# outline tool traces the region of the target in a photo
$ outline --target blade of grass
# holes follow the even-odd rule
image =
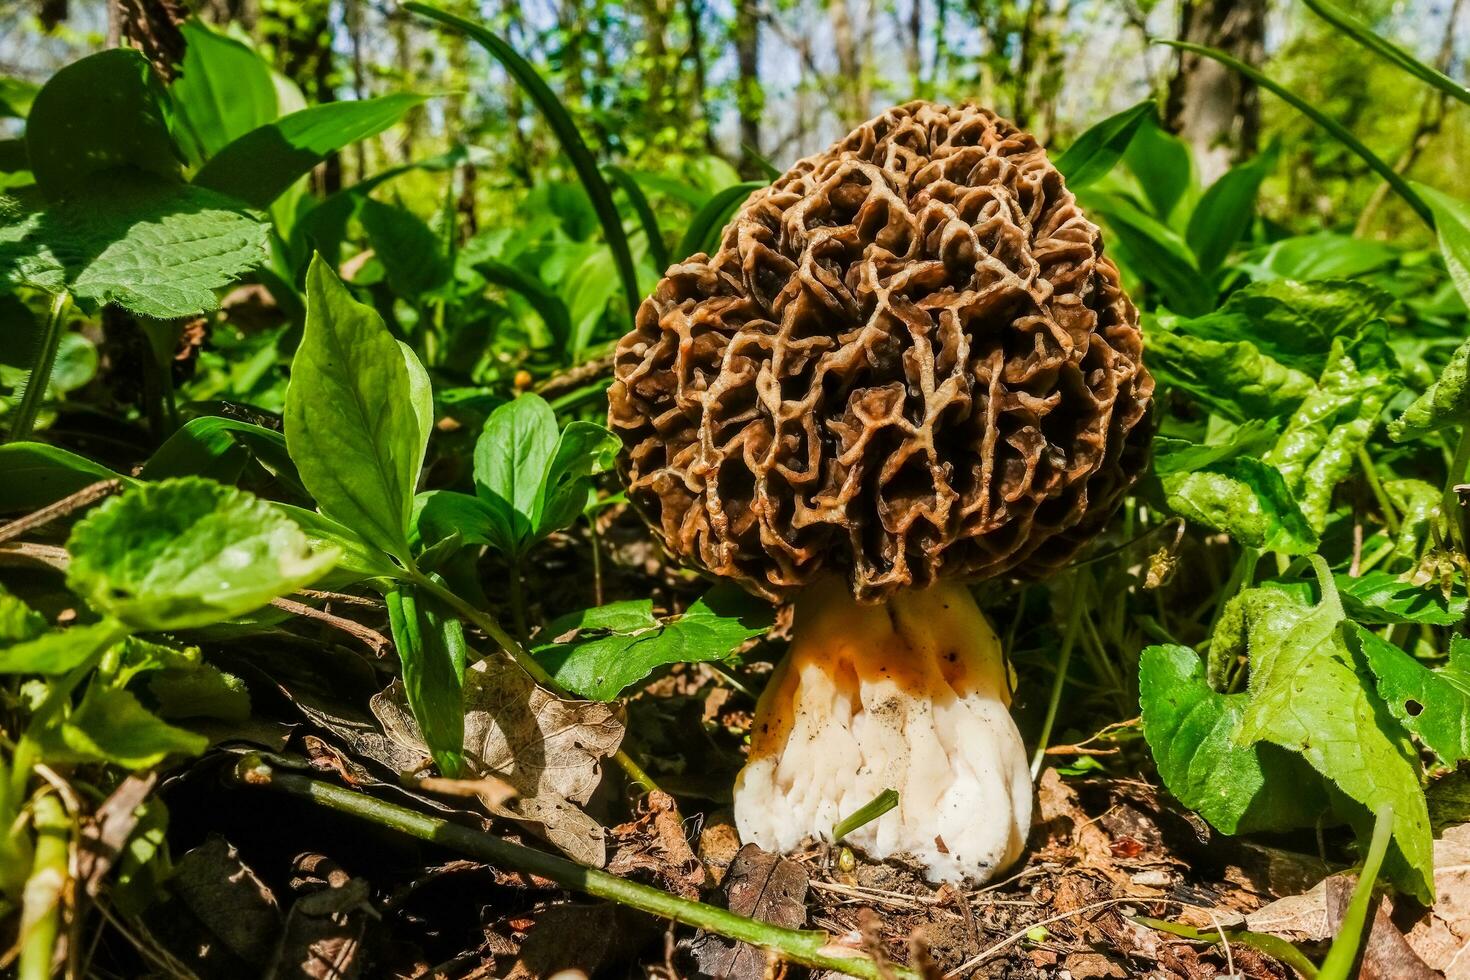
[[[1419,61],[1408,52],[1384,38],[1365,25],[1333,6],[1320,0],[1303,0],[1306,6],[1341,33],[1400,69],[1465,104],[1470,104],[1470,90],[1435,68]]]
[[[1274,958],[1296,970],[1306,980],[1315,980],[1318,975],[1317,969],[1306,956],[1296,946],[1277,936],[1243,930],[1202,930],[1181,924],[1144,916],[1128,916],[1132,921],[1150,928],[1189,940],[1219,945],[1223,941],[1252,948]]]
[[[718,247],[718,234],[734,213],[752,193],[769,185],[759,181],[747,181],[727,187],[716,194],[694,215],[678,249],[679,261],[699,252],[711,252]]]
[[[1244,75],[1261,87],[1273,93],[1333,136],[1361,159],[1389,185],[1420,217],[1431,228],[1435,227],[1433,214],[1423,200],[1393,168],[1370,150],[1342,125],[1255,68],[1219,50],[1188,42],[1158,39],[1154,42],[1210,58]]]
[[[641,188],[631,175],[618,166],[606,165],[603,170],[625,194],[634,209],[645,232],[649,245],[649,253],[658,271],[661,275],[669,264],[669,255],[655,214]]]
[[[1393,825],[1393,806],[1385,806],[1376,813],[1374,831],[1358,882],[1345,912],[1336,937],[1318,973],[1318,980],[1345,980],[1354,975],[1353,967],[1363,943],[1368,910],[1375,884],[1392,835]]]
[[[839,842],[848,835],[883,815],[897,806],[900,798],[897,791],[889,788],[883,791],[872,800],[835,825],[832,833],[834,842]]]
[[[631,317],[635,317],[641,300],[634,264],[622,221],[613,201],[611,191],[566,108],[534,68],[500,37],[481,25],[429,5],[411,1],[403,5],[404,9],[452,28],[475,40],[500,62],[532,100],[550,125],[560,145],[571,161],[592,203],[617,266]]]
[[[275,771],[260,755],[250,754],[241,758],[232,776],[243,785],[265,787],[495,864],[535,874],[577,891],[632,907],[656,916],[697,927],[768,950],[791,962],[872,980],[918,980],[915,972],[895,964],[879,965],[862,955],[842,955],[830,949],[825,932],[789,929],[760,922],[712,905],[683,899],[669,893],[518,844],[355,791],[301,775]]]

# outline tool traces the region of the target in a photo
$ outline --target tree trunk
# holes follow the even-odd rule
[[[703,141],[708,152],[714,153],[716,149],[707,101],[707,69],[704,51],[703,28],[702,22],[703,14],[702,4],[697,0],[683,0],[683,9],[689,33],[686,57],[690,59],[694,101],[703,130]]]
[[[1175,75],[1170,85],[1167,112],[1168,125],[1190,145],[1201,182],[1209,185],[1233,164],[1257,152],[1260,129],[1258,93],[1254,83],[1214,61],[1189,52],[1180,52]],[[1180,39],[1219,49],[1253,66],[1263,60],[1266,0],[1194,0],[1182,8]]]
[[[733,28],[738,70],[737,101],[741,147],[739,169],[743,177],[752,178],[760,174],[761,168],[756,158],[760,153],[761,143],[760,115],[764,99],[759,78],[759,12],[757,0],[735,0],[735,14]]]

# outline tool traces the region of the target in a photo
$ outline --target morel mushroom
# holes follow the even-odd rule
[[[1137,315],[1100,240],[1036,140],[983,108],[915,102],[887,111],[753,195],[725,230],[716,255],[698,254],[670,268],[617,348],[609,420],[625,444],[620,465],[631,499],[676,556],[775,601],[796,599],[792,647],[758,701],[748,761],[735,786],[735,819],[745,841],[788,851],[808,835],[829,838],[836,823],[889,787],[900,792],[898,807],[847,837],[874,858],[904,857],[921,865],[932,880],[984,881],[1017,858],[1028,832],[1032,791],[1020,736],[1009,714],[1008,671],[998,639],[963,583],[1004,574],[1030,576],[1056,569],[1109,519],[1146,457],[1152,380],[1144,368]]]

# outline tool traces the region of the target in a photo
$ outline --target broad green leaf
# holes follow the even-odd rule
[[[334,570],[326,577],[323,587],[337,587],[366,579],[392,578],[399,574],[400,569],[385,552],[369,543],[353,530],[321,513],[273,501],[272,506],[301,528],[313,550],[336,550],[339,554]]]
[[[1220,309],[1193,319],[1174,317],[1161,318],[1169,329],[1179,334],[1222,343],[1249,342],[1263,355],[1283,365],[1314,377],[1324,371],[1335,339],[1355,342],[1373,322],[1385,316],[1394,304],[1394,297],[1369,284],[1345,280],[1331,280],[1304,282],[1280,279],[1252,284],[1234,292]]]
[[[1422,184],[1413,184],[1414,188],[1423,198],[1433,213],[1439,245],[1450,276],[1464,302],[1470,306],[1470,203]]]
[[[193,178],[193,183],[238,198],[253,207],[265,208],[330,153],[378,134],[401,119],[410,110],[425,101],[425,96],[402,93],[367,100],[327,103],[296,111],[238,137],[213,156]]]
[[[1441,591],[1401,580],[1395,574],[1374,570],[1357,577],[1338,574],[1335,581],[1347,617],[1363,624],[1388,624],[1411,623],[1453,626],[1464,620],[1466,611],[1466,599],[1462,594],[1448,601]]]
[[[272,506],[244,492],[194,478],[141,485],[100,505],[74,527],[66,548],[72,557],[67,584],[96,608],[138,630],[172,630],[207,625],[251,612],[277,597],[307,585],[331,570],[339,554],[333,549],[314,549],[301,529]]]
[[[1159,328],[1148,333],[1149,368],[1163,384],[1184,390],[1213,411],[1236,422],[1280,416],[1290,413],[1315,387],[1311,377],[1267,357],[1249,341],[1215,341],[1175,332],[1164,328],[1164,321],[1158,319]]]
[[[410,302],[416,302],[446,286],[450,279],[451,267],[441,248],[438,237],[420,218],[405,209],[368,198],[361,203],[358,216],[378,259],[383,265],[389,285],[397,296]]]
[[[1451,640],[1447,663],[1435,669],[1428,668],[1398,647],[1359,626],[1354,626],[1354,636],[1377,681],[1377,690],[1393,717],[1433,751],[1446,766],[1453,766],[1470,757],[1470,639],[1458,635]]]
[[[1319,532],[1325,527],[1334,488],[1353,471],[1358,451],[1367,444],[1381,411],[1396,391],[1395,368],[1380,322],[1376,330],[1350,351],[1341,339],[1335,340],[1325,369],[1316,387],[1292,414],[1276,446],[1263,457],[1263,461],[1278,469],[1312,527]]]
[[[95,174],[122,167],[147,172],[167,182],[178,179],[180,163],[161,108],[167,97],[144,55],[123,46],[91,55],[58,70],[36,96],[27,121],[26,140],[29,161],[38,186],[50,200],[88,189]]]
[[[420,731],[441,773],[450,778],[458,777],[463,761],[464,731],[463,680],[467,654],[462,625],[457,618],[436,608],[429,599],[410,587],[401,587],[386,595],[391,630],[401,663],[405,694]]]
[[[279,432],[236,419],[218,416],[201,416],[190,420],[173,434],[148,460],[139,474],[141,479],[158,480],[183,476],[202,476],[222,482],[233,482],[245,461],[253,457],[287,486],[305,495],[294,463],[290,460],[284,435]]]
[[[1278,438],[1279,426],[1274,420],[1251,419],[1238,426],[1222,441],[1200,444],[1191,443],[1186,440],[1157,435],[1153,441],[1154,472],[1158,475],[1193,472],[1241,455],[1258,455],[1273,446]]]
[[[1200,315],[1214,308],[1216,295],[1213,287],[1197,266],[1193,253],[1178,233],[1158,219],[1146,213],[1122,195],[1093,191],[1085,194],[1084,202],[1090,213],[1102,218],[1111,234],[1126,254],[1129,270],[1157,288],[1164,303],[1170,310],[1188,316]]]
[[[1389,423],[1387,430],[1392,440],[1400,442],[1417,438],[1447,427],[1463,424],[1470,420],[1470,340],[1466,340],[1453,354],[1438,378],[1398,417]]]
[[[76,333],[63,333],[59,339],[56,356],[49,383],[53,390],[64,394],[82,387],[91,382],[96,375],[100,360],[96,346],[83,335]]]
[[[1310,554],[1316,550],[1320,539],[1276,468],[1254,457],[1239,456],[1197,471],[1174,472],[1161,477],[1167,504],[1176,513],[1189,520],[1229,534],[1242,544],[1258,549],[1276,551],[1290,555]]]
[[[1055,165],[1065,178],[1070,189],[1075,190],[1094,182],[1109,173],[1122,157],[1138,128],[1146,118],[1152,118],[1158,109],[1155,101],[1150,99],[1107,118],[1084,131],[1055,161]]]
[[[145,709],[132,694],[125,690],[93,684],[88,689],[77,709],[59,725],[42,730],[39,740],[45,757],[59,761],[112,763],[126,769],[141,770],[157,765],[171,755],[197,756],[208,747],[207,737],[167,724]]]
[[[17,673],[51,675],[65,674],[99,657],[108,649],[126,636],[128,628],[113,620],[105,619],[96,623],[51,631],[29,640],[0,648],[0,674],[13,674]]]
[[[222,671],[210,664],[202,663],[186,669],[165,669],[154,673],[148,679],[147,687],[160,717],[170,720],[193,718],[212,718],[241,723],[250,717],[251,705],[248,689],[240,678]]]
[[[593,338],[596,328],[602,321],[609,303],[616,294],[617,279],[614,275],[613,255],[608,249],[601,247],[591,250],[570,277],[564,289],[564,298],[571,321],[572,330],[566,356],[573,361],[580,360]]]
[[[1389,243],[1350,237],[1344,234],[1324,233],[1289,237],[1254,250],[1237,265],[1257,282],[1282,278],[1303,281],[1352,278],[1381,269],[1397,261],[1401,256],[1401,250]]]
[[[201,163],[237,138],[278,118],[278,100],[270,66],[261,56],[241,40],[216,31],[198,19],[191,19],[181,27],[186,46],[180,74],[170,88],[182,139],[190,149],[194,164]]]
[[[1400,532],[1395,544],[1395,555],[1410,561],[1416,561],[1431,533],[1430,529],[1441,519],[1443,493],[1441,489],[1421,480],[1414,479],[1384,480],[1383,486],[1392,506],[1396,508],[1400,516]]]
[[[0,643],[10,644],[31,640],[45,632],[48,624],[45,618],[33,610],[22,600],[0,585]]]
[[[768,186],[766,182],[750,181],[728,187],[712,196],[694,215],[672,258],[676,262],[681,262],[698,253],[714,254],[718,249],[722,230],[736,212],[752,194]]]
[[[413,516],[414,544],[431,547],[458,533],[463,544],[489,545],[507,554],[514,554],[517,542],[513,536],[514,524],[504,506],[498,508],[481,498],[448,490],[435,490],[416,495]]]
[[[1166,787],[1184,805],[1200,813],[1215,828],[1227,834],[1288,830],[1317,824],[1330,807],[1320,778],[1300,758],[1271,744],[1241,746],[1235,740],[1248,696],[1220,694],[1210,689],[1200,657],[1190,648],[1174,645],[1149,646],[1141,654],[1139,669],[1140,705],[1144,732]]]
[[[113,302],[137,314],[162,319],[194,315],[217,308],[215,290],[231,283],[266,260],[266,227],[237,201],[203,189],[125,170],[89,175],[86,182],[44,212],[33,213],[18,223],[0,226],[0,272],[13,284],[29,285],[55,293],[68,288],[79,302],[96,308]]]
[[[29,113],[35,98],[40,89],[38,85],[24,79],[8,77],[0,77],[0,118],[24,119]]]
[[[583,421],[573,421],[562,431],[543,478],[536,505],[531,516],[535,535],[540,538],[572,524],[583,512],[591,485],[586,478],[611,468],[621,447],[619,438],[603,426]]]
[[[566,305],[559,296],[534,277],[508,263],[490,259],[482,259],[473,263],[473,269],[488,282],[521,295],[543,321],[547,330],[562,350],[571,350],[573,331],[571,315]]]
[[[1249,699],[1240,727],[1237,743],[1271,742],[1299,754],[1343,792],[1374,813],[1387,804],[1394,808],[1394,840],[1397,860],[1390,858],[1390,873],[1398,886],[1427,905],[1433,902],[1432,838],[1414,749],[1373,693],[1373,679],[1358,663],[1343,638],[1344,612],[1324,561],[1314,556],[1322,597],[1318,604],[1282,603],[1271,606],[1257,621],[1247,623],[1250,664]]]
[[[0,481],[0,513],[37,510],[102,480],[117,479],[125,486],[136,485],[137,481],[67,450],[36,442],[16,442],[0,446],[0,473],[5,473],[5,479]]]
[[[317,256],[307,274],[307,317],[303,337],[295,356],[286,397],[285,424],[287,444],[303,482],[324,513],[362,535],[369,543],[405,561],[408,556],[407,530],[416,485],[426,446],[415,383],[400,346],[375,310],[354,300],[331,269]]]
[[[532,652],[559,684],[578,695],[595,700],[610,701],[663,665],[727,659],[744,641],[768,632],[773,621],[770,607],[727,585],[712,590],[680,616],[662,623],[653,616],[650,600],[616,603],[559,620],[548,627],[545,634],[556,638],[575,628],[576,638],[537,647]]]
[[[1157,121],[1154,112],[1146,114],[1124,153],[1124,162],[1137,180],[1156,217],[1165,224],[1171,224],[1175,210],[1191,189],[1194,179],[1189,147],[1180,138],[1164,130]]]
[[[555,414],[540,396],[526,394],[502,405],[490,415],[476,444],[474,458],[474,477],[478,496],[489,504],[495,513],[504,515],[510,524],[508,537],[521,547],[528,543],[534,532],[534,521],[548,469],[556,453],[559,439]]]
[[[1275,167],[1277,159],[1277,144],[1273,143],[1265,152],[1232,168],[1214,182],[1203,194],[1191,213],[1185,235],[1186,241],[1196,256],[1201,271],[1208,275],[1219,269],[1233,248],[1249,231],[1254,216],[1257,198],[1262,181]]]

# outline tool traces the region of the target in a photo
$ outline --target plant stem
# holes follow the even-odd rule
[[[542,687],[562,698],[572,697],[525,649],[522,645],[504,629],[495,617],[480,610],[435,580],[411,567],[407,572],[410,580],[448,605],[461,616],[481,629]],[[612,757],[629,778],[646,792],[658,790],[658,786],[644,770],[621,748]]]
[[[11,428],[10,441],[26,440],[30,435],[46,393],[54,366],[66,313],[71,303],[71,294],[64,290],[54,296],[33,367],[26,381],[19,406]]]
[[[1068,618],[1057,663],[1055,675],[1043,724],[1031,765],[1031,775],[1034,782],[1040,772],[1054,724],[1067,674],[1073,647],[1079,634],[1083,602],[1080,573],[1073,576]]]
[[[61,900],[68,876],[71,822],[57,797],[48,793],[35,801],[33,818],[36,840],[32,869],[24,887],[19,959],[16,980],[50,980],[61,919]]]
[[[1345,980],[1353,975],[1353,967],[1361,947],[1368,908],[1382,862],[1392,835],[1394,810],[1390,804],[1377,811],[1373,834],[1360,876],[1342,920],[1339,931],[1318,973],[1318,980]]]
[[[1442,500],[1442,506],[1452,541],[1462,553],[1466,553],[1466,545],[1460,499],[1455,487],[1464,480],[1467,467],[1470,467],[1470,423],[1462,426],[1458,442],[1451,462]]]
[[[529,630],[523,578],[523,564],[518,556],[511,561],[510,573],[510,593],[513,622],[517,640],[523,645],[529,642]]]
[[[763,923],[708,904],[688,900],[592,868],[357,792],[301,775],[276,772],[260,757],[252,754],[242,757],[232,775],[246,785],[267,787],[325,807],[490,862],[544,877],[572,890],[619,903],[658,916],[735,939],[775,953],[790,962],[872,980],[889,977],[918,980],[912,971],[894,964],[881,967],[867,957],[828,951],[828,936],[822,932],[794,930]]]
[[[1391,535],[1397,536],[1400,525],[1397,515],[1379,479],[1374,462],[1367,452],[1365,447],[1360,446],[1357,451],[1357,456],[1369,486],[1382,513],[1386,527]]]

